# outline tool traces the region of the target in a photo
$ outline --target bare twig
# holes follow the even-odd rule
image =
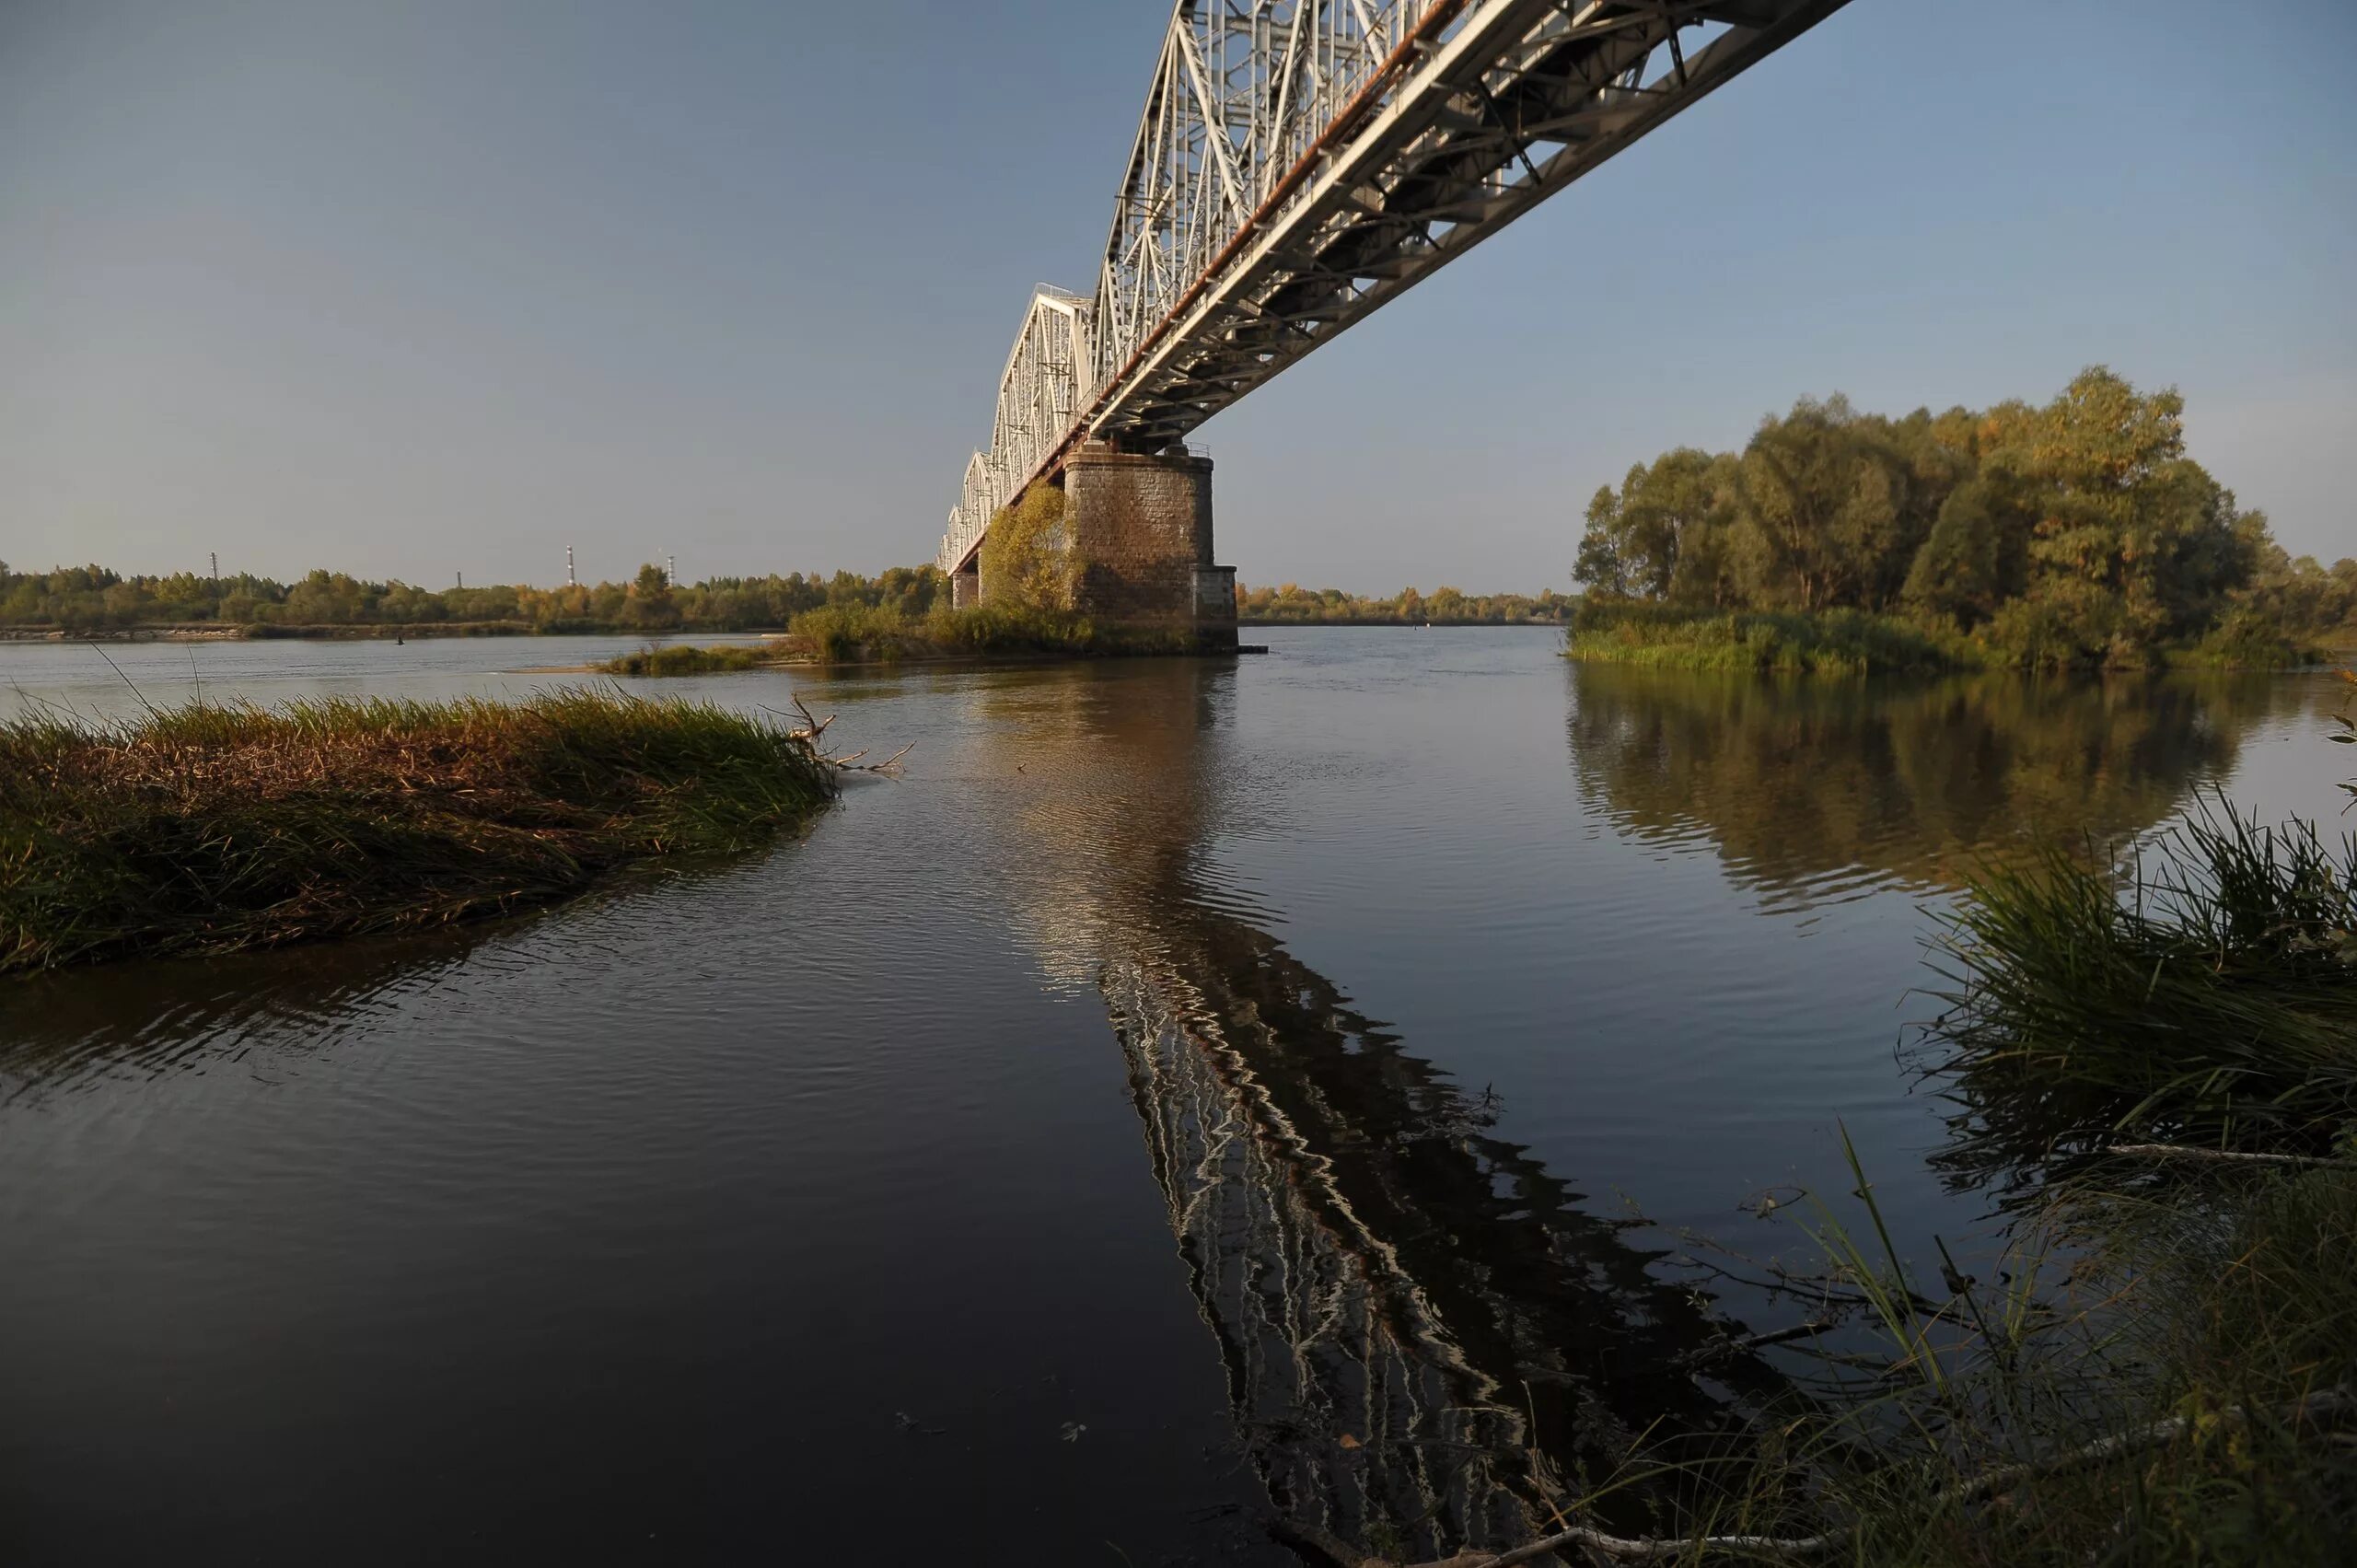
[[[1736,1339],[1721,1340],[1678,1357],[1678,1365],[1688,1367],[1700,1366],[1720,1359],[1762,1348],[1817,1335],[1836,1326],[1836,1319],[1814,1318],[1794,1327]]]
[[[2180,1158],[2221,1162],[2341,1168],[2357,1168],[2357,1159],[2266,1153],[2244,1153],[2197,1146],[2162,1144],[2110,1145],[2103,1153],[2154,1158]]]
[[[790,699],[804,726],[803,729],[796,733],[803,738],[813,741],[833,722],[836,715],[830,714],[824,720],[816,719],[797,692],[790,693]]]
[[[1694,1551],[1743,1551],[1771,1558],[1800,1559],[1817,1556],[1848,1542],[1858,1527],[1852,1525],[1808,1537],[1720,1536],[1679,1539],[1617,1537],[1579,1525],[1487,1560],[1480,1568],[1510,1568],[1567,1547],[1581,1546],[1624,1562],[1668,1561]],[[2187,1431],[2194,1418],[2177,1415],[2044,1458],[2000,1467],[1938,1493],[1933,1501],[1935,1507],[1979,1501],[2031,1479],[2165,1446]],[[2357,1412],[2357,1391],[2337,1387],[2270,1408],[2266,1413],[2293,1423],[2330,1422]],[[2234,1407],[2216,1412],[2217,1421],[2240,1424],[2250,1418],[2246,1407]]]
[[[816,745],[818,738],[836,718],[832,714],[822,719],[816,717],[797,693],[792,693],[791,700],[796,715],[800,718],[802,727],[789,731],[790,738],[804,742],[821,763],[844,771],[858,771],[884,773],[894,772],[900,760],[912,749],[915,742],[911,741],[880,762],[861,766],[859,760],[868,754],[869,747],[846,754],[829,756]],[[764,707],[764,711],[774,713],[779,711]]]

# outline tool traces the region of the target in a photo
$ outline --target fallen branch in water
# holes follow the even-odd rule
[[[826,755],[816,744],[819,738],[837,716],[831,714],[822,720],[813,714],[796,692],[790,698],[804,727],[791,732],[792,737],[805,743],[823,764],[842,771],[861,771],[881,773],[892,771],[916,742],[911,741],[879,763],[859,766],[859,760],[867,754],[868,749],[836,756]]]
[[[2190,1145],[2158,1144],[2111,1145],[2102,1152],[2114,1155],[2155,1158],[2182,1158],[2217,1162],[2262,1164],[2308,1167],[2357,1168],[2357,1159],[2266,1153],[2243,1153]]]
[[[1678,1365],[1691,1369],[1733,1355],[1820,1334],[1836,1326],[1835,1319],[1814,1318],[1794,1327],[1737,1339],[1723,1340],[1678,1357]]]
[[[1479,1568],[1511,1568],[1568,1547],[1582,1547],[1622,1562],[1665,1562],[1696,1551],[1737,1551],[1786,1560],[1811,1558],[1845,1544],[1857,1531],[1853,1525],[1808,1537],[1721,1536],[1680,1539],[1617,1537],[1585,1527],[1574,1527],[1484,1561]],[[2030,1479],[2165,1446],[2186,1432],[2195,1418],[2177,1415],[2042,1459],[2002,1466],[1934,1495],[1934,1507],[1979,1501]],[[2266,1413],[2293,1423],[2323,1423],[2357,1413],[2357,1392],[2340,1387],[2270,1408]],[[2244,1406],[2215,1412],[2218,1422],[2239,1423],[2250,1419]]]

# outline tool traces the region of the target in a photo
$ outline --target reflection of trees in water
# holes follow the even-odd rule
[[[1780,679],[1579,664],[1568,728],[1573,763],[1583,794],[1636,837],[1713,842],[1740,879],[1777,893],[1805,893],[1847,870],[1922,883],[1953,883],[1980,851],[2025,837],[2134,834],[2160,821],[2196,786],[2231,767],[2243,732],[2299,691],[2279,681],[2178,679],[2045,682],[1988,678],[1915,682]]]
[[[1777,1379],[1756,1357],[1717,1362],[1702,1382],[1679,1365],[1724,1330],[1694,1291],[1659,1276],[1634,1219],[1603,1218],[1524,1148],[1493,1134],[1492,1108],[1352,1007],[1343,993],[1251,922],[1219,907],[1194,865],[1236,775],[1217,764],[1220,731],[1198,696],[1201,670],[1171,666],[1150,679],[1069,687],[1042,724],[1010,703],[985,745],[1019,752],[1038,796],[1021,810],[1065,880],[1038,885],[1051,908],[1019,910],[1054,973],[1094,972],[1120,1040],[1150,1158],[1202,1317],[1216,1337],[1239,1437],[1283,1521],[1303,1536],[1436,1552],[1466,1542],[1508,1545],[1534,1532],[1546,1475],[1609,1471],[1645,1426],[1704,1435],[1727,1430]],[[1106,792],[1110,799],[1059,801],[1066,790]]]

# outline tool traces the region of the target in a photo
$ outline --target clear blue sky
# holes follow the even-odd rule
[[[21,566],[94,559],[132,571],[235,565],[286,575],[318,563],[421,582],[558,579],[567,540],[595,576],[675,551],[683,575],[908,563],[930,558],[1033,281],[1088,287],[1167,6],[1165,0],[0,0],[0,557]],[[2089,362],[2186,393],[2192,449],[2297,552],[2357,554],[2349,448],[2357,441],[2357,7],[2343,1],[1857,0],[1829,23],[1203,428],[1217,472],[1219,553],[1249,581],[1482,589],[1565,585],[1585,496],[1668,445],[1739,446],[1761,413],[1836,389],[1874,410],[2049,396]]]

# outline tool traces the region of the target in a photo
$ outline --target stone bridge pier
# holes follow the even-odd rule
[[[1108,443],[1090,442],[1068,457],[1064,472],[1066,536],[1081,565],[1075,583],[1075,607],[1116,637],[1130,637],[1144,646],[1186,646],[1201,652],[1232,652],[1237,646],[1234,568],[1214,564],[1211,459],[1182,452],[1147,454],[1123,451]]]
[[[1224,653],[1236,649],[1235,568],[1214,564],[1211,459],[1181,452],[1144,454],[1120,450],[1109,443],[1090,442],[1067,458],[1063,472],[1065,544],[1080,563],[1074,581],[1074,609],[1088,616],[1111,642],[1133,644],[1142,651]],[[990,591],[975,562],[951,576],[953,605],[981,603]]]

